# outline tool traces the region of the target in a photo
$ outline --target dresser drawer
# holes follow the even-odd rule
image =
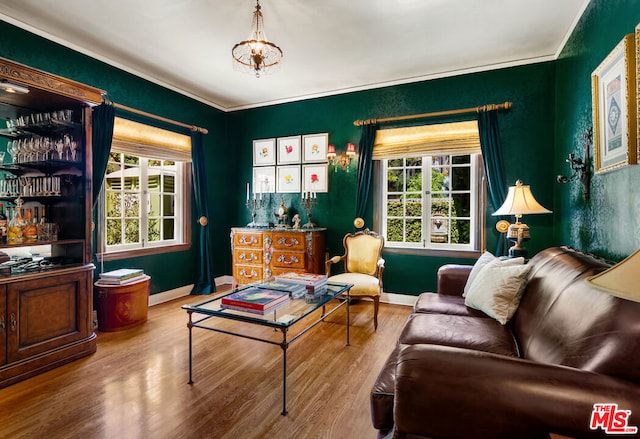
[[[273,267],[286,267],[294,269],[305,269],[305,252],[295,252],[278,250],[274,250],[273,254],[272,263]]]
[[[234,277],[239,284],[244,284],[258,282],[263,280],[263,269],[261,266],[239,265],[235,265],[234,270]]]
[[[307,271],[300,269],[296,269],[281,267],[274,267],[272,271],[272,276],[277,276],[286,273],[293,272],[300,273],[304,273]]]
[[[262,248],[262,233],[248,232],[234,232],[234,242],[235,246],[242,247],[253,247]]]
[[[286,250],[293,250],[304,251],[305,247],[305,239],[303,233],[295,233],[277,232],[273,234],[273,246],[275,249]]]
[[[263,253],[261,249],[247,248],[235,248],[233,255],[235,264],[257,264],[262,265],[263,261]]]

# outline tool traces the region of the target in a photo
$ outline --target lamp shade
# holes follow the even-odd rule
[[[640,302],[640,249],[628,257],[610,268],[594,276],[589,277],[586,281],[589,284],[614,296],[633,301]]]
[[[513,215],[520,216],[524,214],[536,214],[553,213],[541,205],[537,202],[532,193],[529,185],[523,185],[522,181],[518,180],[516,182],[516,186],[509,187],[507,196],[502,206],[492,214],[495,216],[502,215]]]

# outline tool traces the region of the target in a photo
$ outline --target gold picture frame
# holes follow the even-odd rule
[[[637,122],[636,115],[638,110],[636,96],[637,89],[636,78],[636,56],[634,34],[628,34],[623,38],[595,70],[592,74],[592,103],[594,134],[594,168],[596,174],[611,171],[632,164],[637,164],[638,150]]]

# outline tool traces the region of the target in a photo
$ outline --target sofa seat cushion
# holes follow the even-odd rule
[[[418,298],[414,306],[414,312],[419,313],[428,313],[454,315],[489,318],[490,317],[478,310],[465,306],[465,298],[458,296],[444,295],[433,293],[422,293]]]
[[[400,351],[400,345],[396,345],[394,349],[387,359],[376,380],[372,389],[370,398],[372,422],[374,428],[383,432],[392,430],[394,424],[393,415],[393,411],[396,376],[396,366],[398,355]]]
[[[503,326],[493,319],[454,315],[430,314],[425,313],[421,314],[411,314],[399,338],[399,344],[429,344],[456,347],[504,355],[516,357],[520,356],[518,346],[508,326]]]

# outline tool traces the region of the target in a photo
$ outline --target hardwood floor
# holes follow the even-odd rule
[[[365,301],[351,305],[351,346],[345,346],[345,309],[340,310],[293,343],[288,349],[288,416],[282,416],[282,352],[279,347],[214,332],[194,329],[193,385],[188,385],[188,345],[187,314],[179,305],[205,300],[202,296],[190,296],[149,308],[149,321],[142,326],[119,332],[98,332],[98,351],[93,355],[0,390],[0,437],[7,438],[261,438],[376,438],[376,432],[370,422],[369,391],[380,369],[394,345],[411,308],[407,306],[380,304],[378,332],[373,330],[371,303]],[[279,340],[280,332],[275,333],[267,328],[250,328],[254,333]],[[232,330],[242,324],[229,321],[217,326]]]

